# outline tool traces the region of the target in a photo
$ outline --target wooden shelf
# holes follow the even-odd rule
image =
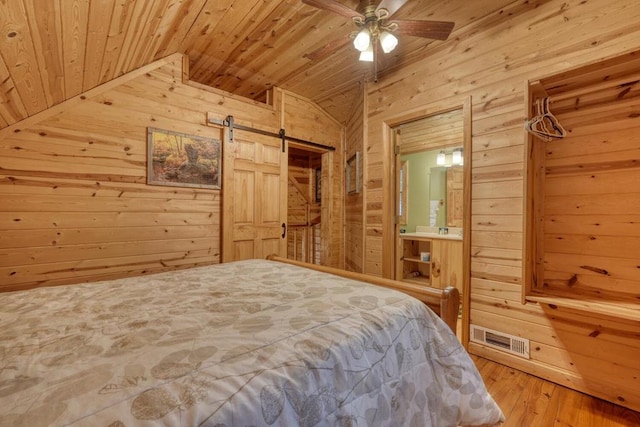
[[[416,277],[410,276],[411,277],[406,277],[402,279],[402,281],[407,282],[413,283],[418,285],[431,287],[430,286],[430,280],[429,276],[420,276]]]
[[[396,261],[396,277],[403,281],[411,282],[425,286],[442,289],[448,286],[462,287],[462,265],[463,241],[453,237],[445,239],[433,238],[425,239],[421,236],[408,235],[400,235],[399,244],[401,251]],[[430,253],[430,261],[421,261],[421,253]],[[417,271],[422,275],[416,278],[410,274]]]
[[[535,302],[552,306],[568,308],[583,311],[594,314],[598,314],[619,319],[635,321],[640,321],[640,304],[635,302],[617,301],[598,300],[579,298],[581,299],[564,296],[546,295],[527,295],[525,298],[527,302]]]
[[[413,262],[430,265],[431,263],[431,261],[423,261],[418,257],[403,257],[402,260],[405,261],[409,262]]]

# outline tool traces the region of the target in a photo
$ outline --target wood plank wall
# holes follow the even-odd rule
[[[70,102],[56,107],[59,112],[32,117],[25,127],[14,127],[13,132],[4,132],[0,140],[2,173],[0,183],[0,236],[0,282],[3,290],[102,279],[218,262],[220,254],[220,191],[146,185],[146,127],[150,126],[220,139],[219,131],[204,126],[203,113],[176,84],[182,77],[182,60],[178,55],[173,63],[164,61],[162,66],[145,74],[123,78],[119,85],[86,97],[80,102]]]
[[[335,148],[335,150],[325,152],[322,157],[322,173],[321,236],[321,254],[320,259],[323,265],[343,268],[344,264],[344,237],[343,233],[344,213],[343,209],[344,197],[344,153],[345,127],[319,107],[306,99],[288,91],[281,91],[283,95],[282,107],[284,127],[287,135],[307,141]]]
[[[473,104],[471,254],[471,323],[531,338],[532,357],[528,360],[473,344],[468,345],[471,352],[636,410],[640,408],[640,391],[638,371],[615,365],[616,359],[637,360],[637,349],[623,344],[640,339],[640,326],[635,322],[627,322],[562,308],[552,310],[536,304],[522,304],[523,271],[524,183],[525,138],[523,128],[525,82],[571,68],[638,49],[640,45],[640,3],[634,0],[607,1],[550,0],[546,1],[514,1],[511,5],[469,25],[459,21],[449,41],[430,51],[428,58],[371,84],[368,91],[366,156],[365,273],[390,277],[392,273],[392,204],[389,138],[385,126],[403,116],[418,111],[435,102],[457,104],[462,97],[471,96]],[[622,395],[615,384],[622,381],[627,385]],[[613,349],[608,347],[611,342],[619,343]]]
[[[622,62],[604,64],[546,79],[540,83],[540,87],[547,88],[552,112],[566,131],[566,138],[547,141],[536,138],[533,143],[543,145],[545,156],[540,165],[546,172],[541,184],[544,200],[541,207],[543,244],[540,256],[544,258],[543,276],[534,290],[560,296],[578,295],[597,304],[613,303],[611,308],[618,312],[624,311],[623,304],[637,312],[635,319],[640,320],[640,273],[637,256],[640,251],[640,215],[640,171],[637,159],[640,148],[640,121],[637,114],[640,109],[640,51],[620,58]]]
[[[527,245],[530,271],[525,277],[525,284],[531,285],[525,298],[543,303],[543,310],[553,313],[555,307],[570,308],[636,325],[640,319],[640,274],[637,256],[640,251],[638,208],[640,204],[638,158],[640,120],[637,113],[640,106],[637,89],[639,60],[637,52],[530,83],[531,117],[537,115],[535,103],[548,96],[551,112],[566,131],[565,138],[545,140],[530,134],[528,144],[528,173],[531,198],[528,224],[532,226]],[[586,371],[621,399],[635,401],[638,391],[640,341],[637,336],[630,338],[620,326],[613,330],[594,329],[588,337],[558,329],[556,335],[566,349],[587,347],[595,340],[598,348],[588,352],[593,358],[574,355],[571,360],[577,372]],[[596,370],[593,359],[599,349],[603,352],[598,357]]]
[[[286,93],[278,93],[276,107],[183,81],[183,76],[188,73],[183,56],[177,54],[142,68],[1,130],[0,139],[0,290],[6,290],[105,279],[220,262],[220,190],[167,187],[146,185],[146,128],[153,127],[215,138],[221,137],[219,128],[206,126],[207,112],[223,118],[231,114],[239,121],[276,132],[283,126],[291,124],[290,136],[304,127],[311,109],[317,116],[311,127],[327,120],[315,105],[299,97],[290,102],[283,99],[293,97]],[[322,135],[341,147],[342,128],[326,126]],[[336,248],[342,247],[342,239],[335,239]],[[281,110],[287,105],[286,118]]]
[[[360,177],[361,188],[359,192],[354,194],[345,194],[345,201],[344,205],[345,215],[344,242],[345,240],[345,269],[357,272],[363,272],[364,250],[363,208],[364,192],[364,179],[363,179],[365,167],[362,163],[364,142],[364,118],[365,98],[364,87],[362,87],[357,102],[347,123],[346,127],[347,131],[345,147],[345,158],[350,159],[357,151],[361,154]]]
[[[462,147],[464,142],[464,122],[463,109],[459,108],[453,110],[409,122],[396,127],[398,136],[396,143],[397,143],[401,155],[414,153],[429,150]]]

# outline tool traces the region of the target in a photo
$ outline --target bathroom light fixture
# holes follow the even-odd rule
[[[436,161],[436,162],[438,166],[444,166],[446,161],[446,157],[445,152],[446,151],[442,150],[437,154]]]
[[[462,153],[462,149],[454,149],[452,153],[452,163],[455,165],[461,165],[463,162]]]

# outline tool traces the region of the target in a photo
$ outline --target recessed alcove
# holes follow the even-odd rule
[[[546,112],[542,107],[548,101],[548,111],[551,115],[536,124],[538,132],[527,132],[525,275],[523,302],[536,302],[634,321],[640,320],[640,52],[635,52],[527,83],[526,104],[528,121]]]

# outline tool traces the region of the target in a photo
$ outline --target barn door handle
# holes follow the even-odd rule
[[[282,233],[282,238],[284,239],[286,235],[286,230],[287,228],[286,223],[283,222],[282,225],[283,232]]]

